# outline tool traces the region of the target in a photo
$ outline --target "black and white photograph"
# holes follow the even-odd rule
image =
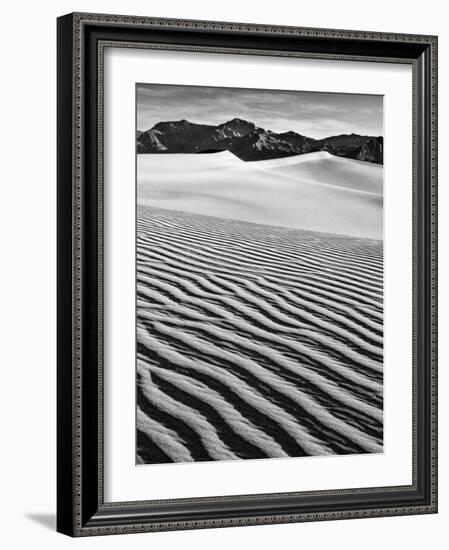
[[[137,259],[137,436],[136,463],[141,464],[382,453],[383,445],[383,96],[291,91],[145,84],[136,84]]]

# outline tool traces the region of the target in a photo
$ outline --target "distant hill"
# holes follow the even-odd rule
[[[255,161],[279,158],[319,151],[326,151],[336,156],[355,159],[377,164],[383,164],[383,136],[365,136],[354,134],[345,134],[317,140],[291,131],[278,133],[258,127],[254,123],[237,118],[216,126],[192,123],[187,120],[160,122],[147,131],[137,131],[137,153],[149,154],[160,153],[210,153],[228,150],[244,161]]]

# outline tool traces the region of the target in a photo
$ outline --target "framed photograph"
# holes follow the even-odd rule
[[[437,512],[437,270],[437,37],[426,36],[78,13],[58,18],[58,532],[77,536],[429,513]]]

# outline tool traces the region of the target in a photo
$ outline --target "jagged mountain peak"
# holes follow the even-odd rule
[[[256,125],[254,123],[241,118],[235,117],[221,124],[221,126],[228,125],[247,125],[255,127],[254,126]]]
[[[154,125],[151,129],[153,130],[158,128],[175,127],[190,125],[198,125],[196,124],[191,122],[186,119],[180,119],[182,120],[164,121],[158,122],[158,123]]]
[[[234,118],[230,120],[217,126],[218,129],[230,129],[234,131],[238,131],[242,133],[244,132],[247,133],[255,129],[255,123],[242,119],[238,118]]]

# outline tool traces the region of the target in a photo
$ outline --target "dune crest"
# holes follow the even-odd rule
[[[250,222],[375,239],[383,239],[382,189],[383,167],[379,165],[333,156],[326,152],[316,152],[286,158],[245,163],[228,151],[206,154],[137,155],[138,190],[139,204]]]

